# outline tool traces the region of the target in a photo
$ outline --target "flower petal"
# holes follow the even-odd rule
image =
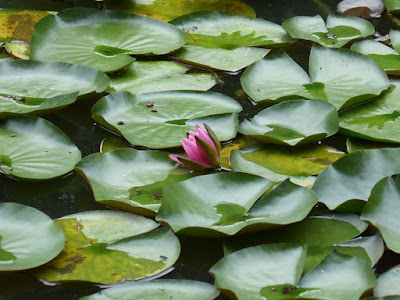
[[[198,162],[202,164],[209,165],[209,163],[206,156],[202,154],[199,150],[195,140],[191,141],[188,139],[182,139],[182,145],[186,153],[191,160]]]

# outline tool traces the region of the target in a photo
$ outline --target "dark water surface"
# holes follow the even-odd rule
[[[73,213],[97,209],[105,209],[105,207],[95,202],[90,188],[83,178],[77,174],[73,173],[55,180],[37,183],[22,183],[0,175],[0,202],[13,202],[25,204],[36,208],[53,218],[57,218]],[[24,299],[74,299],[97,292],[100,288],[92,284],[78,283],[63,284],[52,286],[46,285],[29,275],[29,271],[0,274],[0,299],[15,300]],[[97,98],[80,101],[58,112],[44,117],[56,125],[72,139],[82,152],[83,156],[99,151],[100,141],[113,134],[95,124],[91,117],[90,109],[101,96],[95,96]],[[182,248],[181,256],[176,264],[175,269],[162,278],[193,279],[212,283],[213,280],[207,271],[222,257],[222,240],[216,239],[195,239],[180,237]],[[281,24],[284,19],[299,15],[312,15],[319,14],[325,18],[329,11],[334,12],[338,1],[330,0],[321,1],[313,0],[246,0],[256,10],[257,16]],[[71,7],[100,7],[96,1],[89,0],[0,0],[0,8],[10,8],[52,10],[56,11]],[[239,78],[241,74],[230,74],[222,72],[216,72],[222,82],[212,89],[230,96],[240,102],[244,108],[241,118],[253,115],[261,109],[261,105],[254,105],[246,98],[242,98],[234,93],[240,88]],[[295,46],[285,49],[303,68],[307,69],[310,46],[298,42]],[[378,267],[378,273],[400,263],[400,257],[387,250]],[[389,17],[385,16],[372,22],[381,34],[387,34],[390,28],[397,28]],[[344,148],[344,140],[336,137],[328,142],[339,148]]]

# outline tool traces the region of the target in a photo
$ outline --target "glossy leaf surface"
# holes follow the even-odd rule
[[[379,276],[376,287],[374,289],[374,296],[378,297],[399,296],[400,296],[400,287],[398,283],[400,280],[400,267],[398,266],[387,271]]]

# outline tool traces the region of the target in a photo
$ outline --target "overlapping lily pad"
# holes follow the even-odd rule
[[[206,91],[213,87],[216,83],[215,77],[210,73],[185,73],[191,69],[181,64],[169,61],[136,61],[119,73],[111,77],[110,91],[128,91],[134,94],[175,90],[195,90]]]
[[[34,59],[45,61],[61,61],[89,66],[104,72],[114,71],[123,68],[135,60],[129,55],[157,54],[166,54],[183,46],[187,41],[186,35],[173,26],[164,22],[142,16],[116,11],[98,10],[86,8],[74,8],[62,11],[56,16],[49,16],[43,19],[35,26],[31,44],[31,54]]]
[[[360,220],[358,215],[346,213],[335,213],[322,211],[313,214],[300,222],[292,224],[270,231],[266,234],[262,232],[256,234],[236,237],[226,242],[224,247],[224,251],[226,255],[235,251],[251,246],[267,243],[295,243],[307,247],[307,253],[304,265],[304,273],[308,272],[322,261],[334,250],[346,253],[345,246],[340,246],[344,243],[348,242],[348,240],[358,236],[368,227],[366,223]],[[347,251],[348,254],[359,256],[364,255],[363,257],[367,262],[372,264],[376,260],[377,255],[370,251],[358,249],[358,251]],[[368,241],[377,247],[376,252],[379,252],[379,241]],[[367,246],[359,246],[365,248]]]
[[[106,8],[126,11],[154,18],[163,20],[167,22],[178,17],[198,11],[208,10],[215,11],[221,11],[229,13],[239,14],[251,17],[255,17],[256,15],[252,7],[247,4],[237,0],[198,0],[196,1],[188,0],[129,0],[105,0]]]
[[[77,164],[76,170],[84,176],[90,184],[96,201],[105,205],[146,215],[155,215],[159,208],[163,197],[163,188],[167,183],[184,180],[193,176],[181,169],[176,170],[176,164],[168,157],[168,153],[155,151],[141,151],[130,148],[117,150],[107,153],[95,153],[85,158]]]
[[[356,43],[351,46],[351,50],[355,51],[368,56],[373,59],[384,69],[386,73],[393,75],[400,75],[400,57],[399,53],[400,49],[400,31],[390,30],[390,37],[392,45],[394,49],[384,44],[377,41],[371,40],[364,40]]]
[[[363,105],[347,110],[340,114],[340,132],[346,135],[379,142],[400,143],[400,91],[400,80],[391,80],[392,86],[390,89],[374,100]]]
[[[398,266],[391,269],[379,276],[376,287],[374,289],[374,296],[378,297],[399,296],[400,296],[400,286],[398,283],[400,280],[400,266]],[[392,298],[387,298],[390,299]]]
[[[240,124],[239,131],[243,134],[257,140],[268,143],[280,144],[293,146],[319,140],[335,134],[339,128],[339,120],[337,112],[334,106],[322,100],[294,100],[287,101],[277,104],[265,109],[260,112],[250,120],[245,120]]]
[[[383,0],[387,10],[391,13],[396,13],[396,14],[400,13],[400,2],[399,4],[398,0]]]
[[[40,113],[60,108],[75,102],[78,96],[104,91],[109,85],[109,77],[103,73],[87,67],[63,63],[53,63],[34,61],[18,61],[4,62],[0,64],[0,117],[11,115],[15,115],[35,113]]]
[[[7,118],[0,123],[0,169],[6,174],[20,179],[39,180],[49,179],[60,176],[72,170],[77,162],[81,159],[81,152],[63,132],[47,120],[39,118],[38,117],[11,117]]]
[[[346,16],[328,15],[326,25],[321,16],[317,15],[313,17],[307,16],[298,16],[288,19],[283,22],[282,26],[293,38],[312,41],[317,43],[325,47],[339,48],[352,41],[370,36],[375,32],[374,26],[369,22],[360,18]]]
[[[351,200],[356,200],[367,201],[370,195],[372,189],[378,181],[385,177],[400,173],[400,163],[398,159],[400,152],[400,148],[384,148],[375,150],[361,150],[347,155],[331,165],[327,168],[318,176],[313,188],[317,194],[319,201],[323,203],[330,209],[334,209]]]
[[[295,185],[287,180],[259,200],[257,200],[266,190],[272,186],[272,182],[261,177],[249,174],[230,172],[198,176],[182,182],[167,185],[164,189],[164,198],[156,218],[159,221],[168,223],[174,231],[181,234],[210,236],[217,235],[232,235],[244,229],[258,229],[273,228],[279,225],[294,223],[305,218],[317,201],[315,195],[308,189]]]
[[[63,249],[65,240],[62,230],[45,214],[31,207],[20,204],[6,202],[0,204],[0,271],[9,271],[22,270],[36,267],[46,263],[58,255]]]
[[[282,52],[259,61],[248,68],[241,77],[241,83],[245,92],[255,101],[278,101],[299,98],[326,100],[340,110],[367,100],[389,88],[390,84],[388,77],[378,64],[374,60],[355,52],[344,49],[331,49],[314,46],[310,52],[309,68],[310,76],[286,54]]]
[[[181,146],[182,138],[186,136],[187,132],[195,130],[195,125],[207,123],[221,141],[230,139],[236,136],[238,124],[237,113],[242,110],[241,105],[231,98],[221,94],[209,92],[170,91],[170,92],[149,93],[138,95],[134,95],[127,92],[116,92],[105,97],[96,103],[92,110],[92,115],[96,122],[124,136],[131,144],[144,146],[150,148],[163,148]]]
[[[264,287],[287,284],[296,285],[300,279],[302,272],[306,250],[301,246],[289,244],[268,244],[247,248],[233,253],[223,258],[209,270],[215,277],[215,286],[219,289],[227,293],[234,294],[231,296],[240,300],[251,299],[261,299],[261,291]]]
[[[191,299],[202,300],[210,300],[214,299],[219,295],[219,291],[212,285],[207,283],[193,280],[166,279],[164,280],[155,280],[147,282],[139,282],[123,284],[102,291],[93,295],[81,298],[81,300],[118,300],[127,297],[131,299],[152,300],[162,300],[166,299],[183,300]]]
[[[293,178],[306,177],[314,175],[318,175],[321,171],[334,162],[346,154],[327,145],[307,145],[293,149],[277,145],[265,145],[257,144],[243,147],[239,150],[233,151],[230,156],[230,163],[234,171],[249,173],[261,176],[273,181],[279,181],[284,180],[289,177]]]
[[[396,211],[400,208],[399,200],[400,192],[400,178],[399,174],[394,176],[385,178],[378,182],[373,188],[370,196],[361,216],[362,219],[369,222],[378,228],[388,248],[400,254],[400,225],[397,219]]]
[[[154,229],[159,225],[152,220],[128,213],[115,211],[91,211],[70,215],[55,221],[62,228],[66,237],[66,246],[60,255],[35,273],[39,277],[51,282],[68,281],[86,281],[107,284],[136,280],[154,275],[172,266],[178,258],[180,251],[180,245],[176,236],[167,228]]]

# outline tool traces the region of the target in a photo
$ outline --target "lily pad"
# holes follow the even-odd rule
[[[365,222],[361,221],[358,215],[346,213],[339,213],[325,212],[321,211],[313,214],[302,221],[269,231],[267,235],[264,232],[251,235],[234,237],[227,241],[224,246],[225,255],[244,248],[266,243],[294,243],[302,245],[308,249],[304,265],[304,273],[308,272],[326,258],[336,247],[337,250],[339,244],[343,243],[361,234],[368,226]]]
[[[337,5],[337,9],[338,13],[342,15],[360,17],[364,19],[375,18],[380,18],[382,14],[385,10],[385,6],[382,0],[343,0]]]
[[[23,42],[29,43],[31,39],[33,32],[33,28],[36,23],[41,19],[49,14],[49,12],[36,10],[30,10],[8,9],[0,9],[0,42],[10,42],[14,40],[25,41]]]
[[[188,45],[198,46],[208,48],[219,48],[231,50],[241,47],[262,46],[280,46],[295,42],[281,26],[267,20],[226,13],[215,11],[202,11],[185,15],[181,17],[177,18],[170,22],[178,28],[185,32],[188,37]]]
[[[223,48],[217,49],[207,48],[196,46],[187,45],[172,54],[172,59],[197,66],[215,69],[219,70],[235,72],[240,70],[263,58],[269,53],[270,49],[251,47],[240,47],[233,50],[221,49]]]
[[[164,197],[156,219],[169,224],[174,231],[181,234],[209,236],[218,235],[232,235],[242,230],[270,229],[285,224],[297,222],[305,218],[318,200],[311,191],[287,181],[283,183],[257,201],[264,192],[272,186],[272,182],[254,175],[233,172],[231,173],[221,173],[199,176],[177,183],[167,185],[164,189]]]
[[[387,74],[396,75],[400,75],[400,56],[398,51],[400,51],[400,31],[391,30],[389,35],[394,49],[384,44],[377,41],[371,40],[367,40],[361,41],[356,43],[351,46],[351,50],[355,51],[368,56],[373,59],[384,69]]]
[[[30,58],[30,50],[29,45],[24,42],[20,41],[10,41],[12,42],[5,43],[4,47],[9,55],[13,57],[18,59],[29,60]]]
[[[351,200],[367,201],[374,186],[378,181],[385,177],[400,173],[400,163],[398,159],[400,152],[400,148],[384,148],[375,150],[362,150],[351,153],[340,159],[324,170],[317,178],[313,188],[317,195],[320,202],[324,203],[329,209],[334,209]]]
[[[131,144],[144,146],[150,148],[164,148],[180,146],[188,131],[195,131],[195,125],[206,123],[210,126],[220,141],[228,140],[236,136],[238,124],[237,113],[243,110],[239,103],[227,96],[212,92],[169,91],[169,92],[150,93],[138,95],[134,95],[127,92],[118,92],[108,95],[97,102],[92,111],[93,119],[100,124],[124,136]]]
[[[108,137],[103,140],[102,141],[100,145],[100,153],[105,153],[124,148],[132,148],[132,147],[127,141],[120,137],[115,136],[111,136],[109,137]]]
[[[339,120],[337,112],[334,106],[322,100],[293,100],[283,102],[264,109],[251,119],[250,121],[246,120],[240,124],[239,131],[243,134],[257,140],[268,143],[280,144],[292,146],[316,141],[335,134],[339,128]]]
[[[155,151],[141,151],[130,148],[131,149],[121,149],[106,153],[97,153],[87,156],[76,165],[76,170],[85,177],[91,186],[96,201],[105,205],[141,214],[150,215],[154,216],[161,204],[163,197],[163,187],[168,183],[184,180],[193,176],[181,169],[175,170],[178,166],[168,157],[168,153]]]
[[[221,11],[229,13],[239,14],[251,17],[255,17],[256,15],[254,10],[247,4],[241,1],[235,0],[197,0],[195,1],[189,0],[116,0],[105,0],[106,8],[126,11],[162,20],[167,22],[178,17],[198,11],[208,10],[217,11]]]
[[[66,246],[58,257],[35,272],[36,276],[51,282],[74,281],[85,281],[106,284],[111,284],[128,281],[136,280],[154,275],[167,269],[174,264],[180,254],[180,245],[176,236],[168,228],[153,229],[159,225],[155,221],[128,213],[115,211],[92,211],[70,215],[55,221],[63,230],[66,237]]]
[[[307,16],[298,16],[285,20],[282,24],[282,26],[293,38],[312,41],[317,43],[325,47],[339,48],[352,41],[370,36],[375,32],[374,26],[369,22],[360,18],[347,16],[328,15],[326,24],[319,14],[313,17]]]
[[[375,142],[361,139],[351,138],[346,139],[346,144],[347,152],[350,153],[360,150],[371,149],[377,149],[391,147],[399,147],[399,145],[397,144],[392,144]]]
[[[241,84],[246,93],[255,101],[278,101],[296,98],[317,99],[326,100],[340,110],[367,100],[379,94],[384,90],[388,89],[390,85],[387,75],[375,61],[361,54],[345,49],[330,49],[313,46],[310,55],[309,66],[310,76],[285,53],[281,52],[253,64],[245,71],[241,78]]]
[[[46,112],[66,106],[76,101],[77,97],[103,91],[108,87],[109,81],[108,75],[87,67],[63,63],[53,63],[34,61],[25,61],[17,60],[13,61],[0,63],[0,117],[11,115],[15,115]]]
[[[73,170],[74,166],[81,158],[81,152],[63,132],[47,120],[33,117],[8,117],[0,123],[0,159],[1,163],[0,168],[6,174],[20,179],[39,180],[54,178],[62,175]]]
[[[163,300],[167,299],[182,300],[192,299],[201,300],[211,300],[216,298],[219,294],[219,292],[213,285],[203,282],[190,280],[166,279],[164,280],[155,280],[147,282],[141,282],[129,283],[116,286],[92,295],[80,298],[82,300],[117,300],[129,297],[129,299],[154,300]]]
[[[6,203],[0,203],[0,271],[11,271],[28,269],[36,267],[46,263],[58,255],[63,249],[65,240],[62,230],[45,214],[31,207],[20,204],[4,202]]]
[[[230,163],[234,171],[249,173],[261,176],[273,181],[282,181],[289,177],[308,177],[313,175],[317,175],[328,166],[346,154],[326,145],[309,145],[298,147],[294,149],[283,146],[275,145],[266,145],[256,144],[244,147],[231,153],[230,158]]]
[[[170,24],[150,18],[123,12],[82,8],[73,8],[62,11],[56,16],[49,16],[41,20],[35,27],[31,43],[31,54],[34,59],[45,61],[60,61],[85,65],[106,72],[114,71],[123,68],[135,60],[129,55],[160,54],[166,54],[183,46],[187,41],[186,35]]]
[[[400,80],[393,80],[391,88],[376,99],[363,105],[347,110],[340,114],[340,132],[348,136],[353,136],[359,138],[380,142],[396,143],[400,143],[400,112],[399,108],[400,86]]]
[[[213,87],[216,83],[215,77],[210,73],[192,73],[184,74],[191,69],[176,62],[166,61],[136,61],[119,73],[111,77],[110,91],[128,91],[134,94],[175,90],[195,90],[206,91]]]
[[[399,174],[394,176],[385,178],[378,182],[373,188],[370,196],[361,216],[362,219],[369,222],[378,228],[388,248],[400,254],[400,244],[399,240],[400,236],[400,225],[395,214],[396,210],[400,208],[399,200],[400,194],[400,178]]]
[[[387,10],[388,10],[388,12],[397,14],[400,13],[400,4],[398,0],[383,0]]]
[[[387,271],[378,277],[376,288],[375,286],[374,291],[374,296],[378,297],[399,296],[400,296],[400,285],[398,284],[400,280],[400,266],[397,266]]]
[[[261,299],[261,291],[264,287],[287,284],[296,285],[301,277],[306,251],[302,246],[287,244],[268,244],[248,248],[235,252],[223,258],[210,269],[210,273],[215,277],[215,285],[218,289],[228,292],[235,298],[240,300]]]

